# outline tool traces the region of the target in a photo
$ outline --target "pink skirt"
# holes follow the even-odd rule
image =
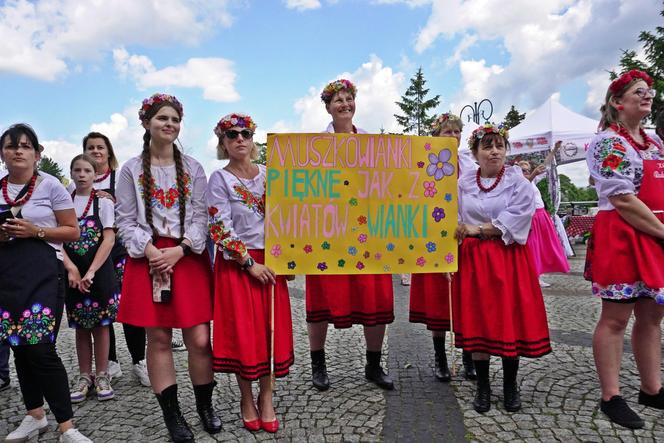
[[[533,216],[531,228],[527,241],[527,245],[531,253],[532,259],[537,275],[552,272],[559,272],[566,273],[570,271],[569,265],[562,246],[559,240],[551,218],[544,208],[538,208]]]

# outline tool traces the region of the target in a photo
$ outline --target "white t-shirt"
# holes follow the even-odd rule
[[[36,188],[30,199],[22,206],[21,213],[22,218],[31,222],[36,226],[44,228],[52,228],[58,226],[54,211],[70,209],[74,207],[71,197],[67,192],[65,188],[55,177],[40,171],[39,174],[43,179]],[[10,199],[14,200],[19,193],[24,188],[25,184],[13,184],[9,182],[7,188]],[[62,242],[48,242],[56,251],[56,256],[62,261]],[[7,204],[1,192],[0,194],[0,204]]]
[[[115,220],[114,207],[112,201],[106,198],[98,198],[99,216],[103,228],[113,228]],[[81,217],[89,201],[89,195],[83,196],[75,195],[74,200],[74,206],[77,217]],[[91,205],[87,215],[92,215],[94,204]]]

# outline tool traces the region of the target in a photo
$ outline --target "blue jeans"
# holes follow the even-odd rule
[[[9,379],[9,366],[10,348],[8,344],[5,342],[0,344],[0,379],[5,380]]]

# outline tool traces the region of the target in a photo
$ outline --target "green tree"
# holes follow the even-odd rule
[[[516,126],[525,119],[526,115],[525,113],[520,113],[513,104],[510,109],[506,115],[503,121],[503,125],[510,129]]]
[[[654,33],[644,31],[639,34],[639,41],[643,44],[644,60],[637,60],[636,51],[630,51],[624,50],[619,63],[622,73],[632,69],[638,69],[647,72],[654,80],[653,87],[657,92],[656,96],[653,101],[652,111],[649,118],[653,125],[659,112],[664,112],[664,27],[658,25]],[[611,81],[618,77],[618,73],[610,70],[610,75]],[[659,14],[664,18],[664,7]]]
[[[59,179],[57,180],[63,181],[64,177],[63,171],[57,163],[50,158],[44,155],[42,155],[40,160],[38,164],[38,168],[39,170],[54,176]]]
[[[576,187],[569,177],[563,174],[559,174],[560,187],[561,193],[561,201],[597,201],[598,197],[596,191],[593,187]],[[543,180],[536,184],[541,193],[543,200],[548,211],[552,212],[553,210],[548,188],[548,180]]]
[[[435,116],[429,116],[428,112],[439,105],[439,95],[426,99],[430,89],[425,89],[426,79],[425,81],[421,66],[414,77],[410,79],[410,85],[401,99],[402,101],[396,103],[404,114],[402,115],[394,114],[398,124],[403,128],[404,133],[412,133],[416,135],[429,135],[430,128]]]
[[[259,155],[258,159],[254,160],[253,163],[257,164],[266,165],[267,163],[267,143],[261,143],[257,142],[255,143],[259,150]]]

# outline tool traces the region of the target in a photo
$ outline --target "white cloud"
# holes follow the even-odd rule
[[[94,0],[83,2],[76,0],[9,0],[0,7],[0,71],[9,72],[50,82],[64,75],[81,60],[99,59],[107,50],[123,45],[162,45],[166,43],[194,44],[206,37],[219,26],[229,27],[233,20],[227,10],[228,0],[211,2],[203,0],[165,0],[160,2],[125,0],[102,1]]]
[[[149,58],[142,55],[131,55],[123,48],[118,48],[113,51],[114,62],[116,69],[121,75],[128,76],[135,80],[139,88],[144,89],[156,87],[171,87],[171,86],[202,89],[204,99],[221,102],[233,102],[239,100],[240,96],[234,87],[236,75],[233,69],[234,65],[232,61],[221,58],[192,58],[182,65],[172,66],[157,70]]]
[[[382,128],[388,132],[398,132],[399,130],[393,115],[400,112],[395,102],[400,99],[403,92],[405,76],[402,72],[393,72],[392,68],[383,65],[382,60],[373,54],[369,60],[352,73],[341,73],[330,81],[339,78],[346,78],[350,80],[357,86],[356,111],[354,121],[357,125],[370,132],[377,133]],[[325,84],[310,87],[307,95],[296,100],[294,105],[296,113],[300,116],[299,127],[300,131],[317,132],[325,129],[330,121],[330,117],[320,99],[320,92]]]
[[[81,144],[75,144],[65,140],[45,140],[40,142],[44,147],[43,155],[49,157],[59,165],[65,177],[69,178],[70,174],[69,166],[72,158],[82,152],[82,148]]]
[[[514,0],[507,2],[500,0],[434,0],[431,14],[426,24],[419,33],[414,48],[419,53],[426,51],[440,38],[450,39],[461,36],[461,41],[451,59],[458,63],[462,73],[463,89],[453,101],[464,102],[489,97],[498,109],[507,109],[509,105],[536,106],[569,82],[580,77],[600,82],[597,72],[610,68],[620,57],[620,49],[630,49],[638,44],[638,32],[661,24],[661,0]],[[495,45],[498,51],[504,50],[508,60],[497,70],[482,59],[464,59],[464,51],[480,42],[489,42]],[[469,95],[470,90],[477,90],[483,95]],[[608,87],[608,76],[605,72],[604,87]],[[589,100],[596,102],[596,91]],[[483,87],[476,78],[481,76]]]
[[[290,9],[295,9],[299,11],[309,10],[313,9],[317,9],[321,7],[321,4],[319,0],[285,0],[286,7]]]

